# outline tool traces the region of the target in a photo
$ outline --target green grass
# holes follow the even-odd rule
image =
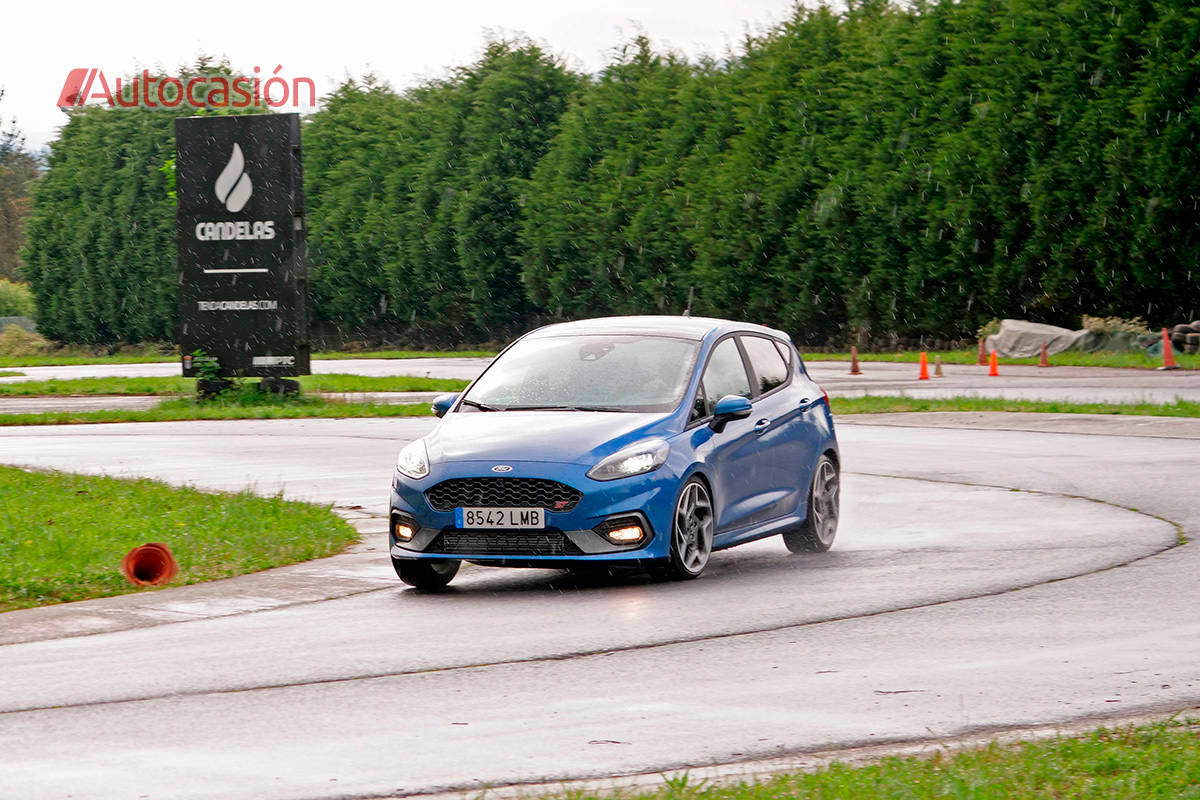
[[[0,414],[0,426],[83,424],[204,420],[325,418],[357,418],[413,416],[430,416],[432,412],[430,404],[388,404],[344,403],[316,398],[306,398],[298,402],[245,404],[237,402],[200,402],[190,398],[165,401],[150,409],[138,410],[120,409],[71,412],[49,412]]]
[[[896,396],[873,396],[852,398],[831,397],[831,408],[835,414],[855,414],[944,411],[959,412],[1020,412],[1191,417],[1200,417],[1200,403],[1180,400],[1170,404],[1136,403],[1119,404],[1101,403],[1079,403],[1052,401],[1011,400],[996,398],[958,397],[937,399]]]
[[[16,371],[10,371],[0,370],[0,377],[17,377],[25,375],[24,373]]]
[[[151,363],[179,361],[179,354],[159,351],[147,352],[117,353],[110,355],[97,355],[75,348],[66,348],[58,352],[33,355],[9,356],[0,356],[0,367],[55,366],[75,366],[79,365]],[[495,355],[495,351],[423,351],[382,350],[350,352],[330,351],[312,354],[312,359],[325,360],[373,358],[392,359],[475,357],[491,357]]]
[[[82,345],[69,345],[57,346],[35,333],[27,332],[9,325],[0,337],[0,367],[26,366],[141,363],[178,360],[179,356],[173,345],[152,342],[123,346],[116,352],[108,352],[107,348]]]
[[[1140,352],[1097,352],[1091,353],[1069,351],[1048,357],[1051,366],[1072,366],[1152,369],[1161,365],[1161,359],[1150,357]],[[859,353],[859,361],[864,362],[890,362],[915,363],[919,361],[920,351],[906,351],[898,353]],[[931,364],[935,355],[941,356],[944,364],[977,364],[978,350],[957,350],[952,351],[928,351],[928,358]],[[831,352],[802,352],[805,362],[830,361],[850,361],[850,353]],[[1180,367],[1187,369],[1200,369],[1200,354],[1176,354],[1175,358]],[[1037,365],[1039,358],[998,358],[1000,365]]]
[[[0,611],[121,594],[140,590],[128,584],[120,573],[120,561],[131,548],[149,542],[164,542],[171,548],[181,568],[173,583],[186,584],[233,576],[338,553],[358,537],[353,528],[324,507],[243,493],[213,494],[185,488],[173,488],[154,481],[35,472],[0,465]]]
[[[681,777],[668,778],[661,789],[647,792],[621,792],[615,796],[628,800],[938,800],[957,798],[976,800],[1042,800],[1046,798],[1078,798],[1091,800],[1195,800],[1200,797],[1200,739],[1194,726],[1173,721],[1143,726],[1099,730],[1078,738],[1065,737],[1010,746],[997,745],[945,755],[940,752],[931,757],[890,757],[864,767],[837,763],[812,773],[789,773],[756,782],[716,785]],[[573,792],[558,797],[568,800],[612,800],[612,793]]]
[[[83,355],[66,355],[48,354],[13,356],[0,356],[0,367],[66,366],[101,364],[119,364],[152,363],[172,361],[178,361],[178,355],[171,355],[142,353],[140,354],[119,354],[107,356]]]
[[[24,381],[0,384],[0,395],[38,396],[43,395],[170,395],[191,394],[195,392],[195,379],[179,377],[101,377],[97,378],[55,379],[40,381]],[[461,390],[469,383],[463,380],[396,376],[379,377],[339,374],[302,375],[299,379],[303,391],[340,393],[357,392],[407,392],[411,391],[438,392],[451,392]],[[247,379],[248,384],[255,379]]]
[[[296,395],[278,395],[259,392],[253,384],[247,383],[233,388],[215,397],[201,400],[195,394],[165,399],[149,409],[118,409],[83,411],[61,411],[0,414],[0,426],[84,424],[127,422],[147,422],[201,420],[378,417],[425,416],[433,413],[428,403],[408,404],[355,403],[308,394]],[[335,381],[321,386],[342,385]],[[464,383],[451,381],[434,381],[438,383]],[[179,377],[167,381],[183,381]],[[425,382],[429,379],[409,379]],[[312,376],[325,379],[331,376]]]

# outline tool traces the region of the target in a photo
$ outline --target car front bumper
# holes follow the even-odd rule
[[[669,548],[668,540],[678,481],[665,467],[643,475],[600,482],[586,476],[587,467],[573,464],[509,461],[512,470],[501,477],[490,471],[495,462],[455,462],[451,468],[437,464],[429,476],[418,481],[395,473],[391,489],[390,553],[393,559],[458,559],[500,566],[534,566],[549,567],[602,562],[635,563],[666,558]],[[510,479],[529,478],[557,481],[578,491],[582,498],[569,510],[545,509],[545,529],[486,530],[457,528],[455,510],[436,510],[424,493],[441,482],[458,478]],[[634,519],[646,532],[642,540],[631,544],[616,544],[602,534],[606,526]],[[406,520],[417,530],[410,540],[402,541],[395,536],[395,522]]]

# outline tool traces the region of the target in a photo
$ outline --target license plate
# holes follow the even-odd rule
[[[544,508],[493,508],[481,507],[463,508],[456,508],[456,526],[461,529],[540,529],[545,527]]]

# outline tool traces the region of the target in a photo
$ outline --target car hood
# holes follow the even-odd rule
[[[560,411],[506,411],[502,412],[464,412],[447,414],[425,439],[432,462],[479,460],[510,461],[541,461],[563,463],[595,463],[623,447],[651,436],[665,436],[669,415],[632,413]]]

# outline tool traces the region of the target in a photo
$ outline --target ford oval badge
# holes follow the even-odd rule
[[[512,466],[503,464],[492,466],[492,472],[502,473],[506,473],[512,471]]]

